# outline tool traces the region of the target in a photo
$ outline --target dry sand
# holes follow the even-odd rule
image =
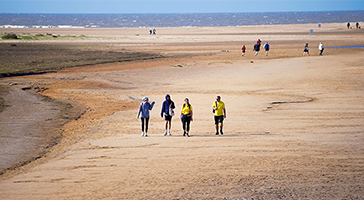
[[[317,56],[318,49],[310,49],[311,57],[301,55],[305,42],[316,48],[321,40],[327,46],[364,45],[364,30],[346,30],[343,24],[323,24],[321,29],[315,30],[315,35],[309,35],[309,29],[318,25],[301,25],[205,28],[162,28],[157,30],[160,35],[152,36],[147,35],[148,30],[134,29],[94,29],[70,30],[76,35],[111,35],[115,37],[76,42],[96,42],[113,43],[118,47],[133,51],[147,51],[160,52],[171,57],[162,60],[143,62],[119,63],[73,68],[50,74],[18,78],[2,79],[3,84],[27,82],[48,88],[40,94],[59,100],[75,101],[87,107],[86,112],[77,120],[73,120],[62,127],[63,135],[59,144],[51,148],[46,156],[16,170],[9,171],[0,177],[0,199],[253,199],[364,199],[364,91],[363,49],[326,49],[323,56]],[[190,138],[182,137],[181,124],[177,116],[172,119],[172,137],[163,137],[164,120],[160,116],[161,105],[167,92],[171,95],[179,109],[185,97],[189,98],[195,112]],[[140,122],[136,119],[137,109],[144,95],[157,102],[151,113],[149,138],[141,138]],[[221,95],[227,109],[224,136],[215,136],[211,107],[217,94]],[[250,48],[258,38],[271,44],[270,56],[266,57],[262,51],[256,58]],[[242,59],[240,50],[243,43],[249,46],[246,57]]]

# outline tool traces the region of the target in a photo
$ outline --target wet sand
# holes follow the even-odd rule
[[[117,38],[117,32],[101,29],[85,34],[83,30],[69,30],[88,35],[115,34],[115,38],[80,42],[109,42],[131,51],[150,51],[163,53],[167,58],[154,61],[119,63],[73,68],[54,73],[29,77],[2,79],[2,83],[30,82],[49,89],[39,93],[55,99],[73,101],[86,106],[85,113],[77,120],[73,120],[62,126],[62,138],[58,144],[50,149],[45,156],[19,169],[10,171],[2,175],[0,183],[0,199],[7,199],[172,199],[277,199],[281,198],[296,199],[364,199],[363,187],[364,151],[364,110],[363,49],[326,49],[323,56],[318,56],[318,50],[310,49],[311,57],[301,55],[306,41],[313,48],[321,41],[327,46],[364,45],[364,32],[360,30],[346,30],[337,24],[323,24],[317,34],[309,35],[309,28],[315,25],[202,28],[160,28],[157,36],[142,35],[141,29],[121,29],[123,38]],[[161,105],[168,92],[179,109],[185,97],[189,98],[195,113],[190,139],[182,137],[181,124],[177,116],[173,118],[172,137],[163,137],[164,120],[160,116]],[[157,104],[151,113],[149,138],[140,138],[140,123],[135,117],[142,96],[147,96]],[[227,107],[224,136],[215,136],[211,106],[216,95],[221,95]],[[258,38],[271,43],[271,49],[267,58],[262,51],[257,58],[250,49]],[[241,57],[240,46],[247,43],[247,57]]]

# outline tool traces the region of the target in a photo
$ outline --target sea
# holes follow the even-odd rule
[[[232,13],[204,13],[190,14],[186,13],[182,14],[12,14],[0,13],[0,28],[51,28],[55,27],[62,28],[93,28],[116,27],[138,27],[142,28],[147,27],[210,27],[233,26],[262,25],[291,24],[326,23],[344,23],[351,22],[354,27],[355,22],[364,22],[364,10],[357,11],[333,11],[311,12],[286,12]]]

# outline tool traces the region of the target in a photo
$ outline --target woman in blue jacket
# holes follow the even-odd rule
[[[142,132],[142,136],[141,134],[142,138],[143,136],[147,137],[149,117],[150,117],[149,112],[150,109],[151,111],[155,103],[154,100],[150,105],[148,97],[143,97],[143,101],[140,105],[138,113],[137,118],[138,119],[141,113]],[[145,125],[145,130],[144,127],[144,123]]]
[[[164,136],[168,135],[167,134],[167,132],[170,137],[171,133],[170,132],[171,128],[171,124],[172,118],[174,115],[175,104],[174,103],[171,99],[170,95],[168,93],[165,98],[166,100],[163,102],[161,112],[161,116],[163,119],[163,115],[164,113],[166,123],[165,126],[165,131]]]

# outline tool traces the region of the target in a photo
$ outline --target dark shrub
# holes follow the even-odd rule
[[[5,39],[3,40],[8,39],[18,39],[18,36],[17,35],[13,33],[8,33],[10,34],[6,34],[2,36],[2,39]]]

